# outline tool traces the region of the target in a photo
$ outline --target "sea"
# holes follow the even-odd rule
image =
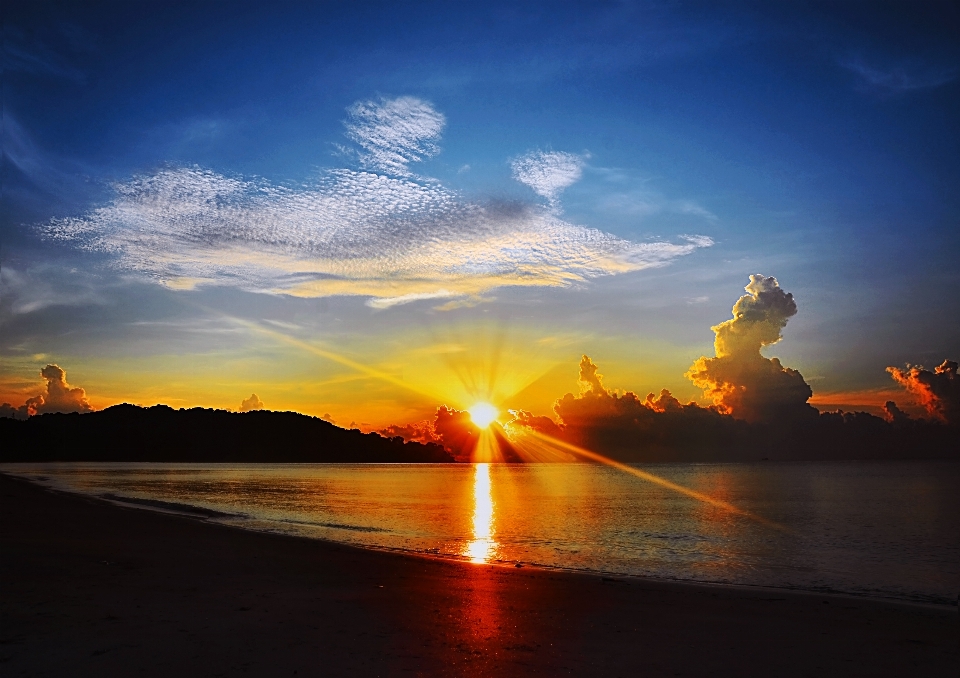
[[[0,470],[55,489],[149,510],[171,512],[239,528],[482,563],[533,566],[628,576],[838,593],[955,606],[960,592],[960,463],[944,461],[824,462],[820,463],[651,464],[622,468],[591,464],[251,464],[65,463],[0,465]]]

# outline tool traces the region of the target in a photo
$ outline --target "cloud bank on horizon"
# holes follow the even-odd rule
[[[633,392],[607,388],[598,366],[585,354],[579,364],[580,394],[567,393],[553,404],[555,419],[519,409],[510,411],[512,417],[502,428],[496,424],[492,430],[502,461],[544,461],[571,460],[564,443],[627,461],[757,459],[762,453],[781,458],[808,458],[839,453],[849,457],[902,456],[915,448],[935,456],[952,455],[950,444],[960,420],[960,382],[955,361],[946,360],[932,372],[918,366],[886,369],[928,413],[929,419],[913,419],[892,402],[886,404],[883,418],[862,412],[819,412],[807,402],[813,392],[798,371],[783,366],[777,358],[764,358],[760,349],[778,343],[788,320],[798,312],[793,295],[783,290],[776,278],[755,274],[733,307],[733,318],[714,327],[716,356],[697,359],[686,374],[714,404],[682,403],[666,388],[642,398]],[[439,405],[435,420],[386,427],[377,432],[386,437],[441,444],[460,461],[471,461],[481,435],[467,411]],[[83,388],[68,385],[65,370],[51,363],[41,371],[47,389],[18,408],[6,403],[0,406],[0,416],[22,419],[47,412],[92,412]],[[264,409],[263,401],[254,393],[240,405],[240,412]],[[557,449],[550,449],[550,440],[562,443]]]
[[[666,388],[642,398],[631,390],[622,392],[606,387],[598,366],[585,354],[579,364],[580,394],[568,393],[555,401],[553,418],[518,409],[510,410],[511,419],[502,426],[510,440],[504,444],[506,459],[517,458],[532,461],[567,460],[566,452],[545,451],[524,436],[533,431],[543,440],[561,441],[627,460],[681,460],[688,454],[699,460],[743,459],[759,453],[787,457],[839,452],[853,457],[876,454],[902,456],[911,441],[932,454],[950,453],[941,445],[948,429],[960,423],[960,381],[957,377],[957,362],[947,360],[932,372],[916,366],[905,369],[886,368],[931,418],[913,419],[891,401],[886,404],[883,418],[862,412],[820,412],[807,402],[814,393],[799,372],[761,354],[761,349],[779,342],[788,320],[798,312],[793,295],[782,290],[776,278],[753,274],[742,297],[732,307],[733,318],[715,326],[715,357],[699,357],[685,375],[713,402],[707,407],[694,402],[683,404]],[[470,461],[477,434],[468,412],[439,406],[435,420],[385,429],[379,432],[418,441],[440,443],[461,461]]]
[[[580,178],[585,161],[582,156],[554,151],[533,151],[513,161],[514,177],[548,200],[549,209],[503,201],[471,202],[434,180],[415,176],[409,166],[439,152],[438,141],[447,120],[430,103],[413,97],[358,102],[349,108],[345,125],[362,169],[331,169],[312,182],[297,186],[276,185],[262,179],[229,176],[197,167],[168,168],[115,184],[113,200],[78,217],[54,219],[38,227],[43,237],[110,255],[119,270],[140,274],[174,289],[189,289],[201,285],[227,285],[248,291],[307,297],[353,295],[370,297],[368,304],[378,309],[419,300],[480,295],[501,286],[564,286],[594,278],[662,266],[714,242],[706,235],[679,236],[679,242],[635,242],[563,220],[556,209],[560,193]]]

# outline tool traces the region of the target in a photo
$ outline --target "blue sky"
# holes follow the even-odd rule
[[[390,416],[417,416],[431,401],[403,411],[404,396],[368,382],[354,383],[355,368],[314,355],[298,378],[300,359],[289,345],[274,354],[238,321],[279,330],[389,373],[408,359],[391,341],[446,342],[450,336],[503,336],[508,346],[545,345],[527,381],[552,374],[575,390],[576,360],[584,351],[608,369],[608,385],[644,391],[667,387],[688,398],[699,395],[682,375],[693,359],[712,349],[710,326],[725,320],[752,273],[776,276],[801,309],[770,354],[801,371],[817,393],[847,393],[892,388],[884,367],[908,362],[929,365],[960,355],[958,237],[960,217],[960,10],[949,3],[702,4],[690,3],[527,4],[371,3],[37,3],[11,10],[5,25],[1,321],[4,394],[27,394],[45,361],[57,361],[102,404],[127,399],[225,407],[255,388],[281,399],[294,382],[332,382],[282,401],[291,408],[346,417],[373,390]],[[352,230],[314,242],[309,229],[339,229],[334,217],[352,220]],[[191,232],[167,217],[187,204],[193,194]],[[206,388],[218,363],[234,375]],[[222,210],[196,196],[202,184]]]

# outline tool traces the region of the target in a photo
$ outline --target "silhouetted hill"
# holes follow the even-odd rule
[[[44,414],[21,420],[0,418],[0,460],[5,462],[79,461],[170,462],[450,462],[454,460],[440,445],[405,442],[400,438],[385,438],[377,434],[343,429],[321,419],[291,412],[258,411],[239,413],[199,408],[175,410],[163,405],[146,408],[123,404],[88,414]]]

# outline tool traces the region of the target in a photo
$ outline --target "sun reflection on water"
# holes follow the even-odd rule
[[[467,545],[464,553],[473,563],[485,563],[491,559],[497,545],[493,538],[494,503],[491,492],[490,463],[475,463],[474,493],[473,538]]]

